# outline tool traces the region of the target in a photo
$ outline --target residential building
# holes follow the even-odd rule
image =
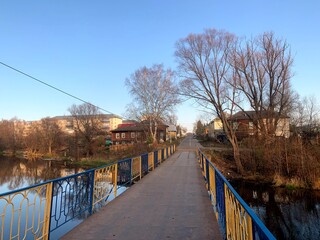
[[[112,116],[114,117],[109,118],[109,128],[110,130],[108,131],[111,131],[117,128],[118,128],[119,123],[120,124],[122,124],[123,121],[122,118],[121,118],[117,116]]]
[[[171,124],[169,126],[168,124],[167,132],[168,132],[167,136],[167,140],[169,140],[176,139],[177,137],[177,129],[175,125]]]
[[[129,144],[141,142],[146,142],[149,130],[149,125],[144,121],[140,123],[136,122],[135,122],[123,124],[120,124],[117,129],[111,130],[112,136],[112,140],[113,144]],[[162,124],[158,124],[157,129],[157,141],[166,141],[166,134],[168,125]]]
[[[122,123],[122,119],[119,117],[113,114],[100,114],[95,117],[100,121],[102,131],[106,133],[110,132],[110,131],[115,129],[119,126],[118,125]],[[58,116],[51,118],[53,120],[58,124],[62,131],[68,134],[73,134],[74,132],[74,120],[73,116]]]
[[[66,133],[67,134],[73,134],[74,132],[74,120],[72,116],[57,116],[50,119],[55,122],[58,125],[62,132]]]
[[[223,128],[223,124],[220,118],[215,118],[213,121],[212,120],[208,126],[208,133],[209,137],[215,138],[220,135],[224,132]]]
[[[289,123],[290,125],[289,117],[285,115],[280,115],[276,112],[271,113],[266,111],[261,111],[258,116],[255,111],[239,111],[227,120],[232,121],[233,127],[236,131],[237,137],[241,139],[242,138],[250,136],[261,133],[261,129],[260,129],[255,126],[260,125],[267,126],[269,123],[274,124],[277,117],[277,124],[274,130],[274,136],[280,137],[284,137],[288,138],[290,136],[290,132]]]

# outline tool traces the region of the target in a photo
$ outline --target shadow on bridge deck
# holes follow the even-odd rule
[[[71,231],[65,235],[62,239],[153,239],[222,239],[219,229],[204,183],[195,153],[195,149],[197,145],[197,141],[188,136],[180,145],[175,153],[152,172],[145,177],[103,208],[97,213],[91,216]]]

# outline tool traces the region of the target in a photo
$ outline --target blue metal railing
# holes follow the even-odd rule
[[[221,232],[225,239],[248,239],[259,240],[257,239],[265,240],[269,239],[273,240],[275,238],[253,211],[238,194],[227,180],[213,164],[203,153],[200,149],[197,150],[198,158],[200,164],[210,197],[221,231]]]

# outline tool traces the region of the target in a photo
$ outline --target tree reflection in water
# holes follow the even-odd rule
[[[9,191],[15,190],[20,188],[33,185],[52,179],[58,178],[84,171],[80,167],[71,168],[64,166],[63,162],[57,161],[35,160],[31,160],[23,159],[8,157],[0,157],[0,192],[3,193]]]
[[[274,234],[277,239],[320,239],[320,191],[302,190],[304,189],[289,190],[285,188],[275,188],[269,185],[245,182],[243,181],[233,181],[231,184],[248,205],[254,210],[259,217],[265,224],[270,231]]]

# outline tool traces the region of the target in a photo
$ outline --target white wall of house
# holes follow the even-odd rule
[[[209,124],[208,129],[208,133],[209,137],[215,138],[213,137],[215,137],[222,132],[223,132],[223,126],[222,121],[218,118],[216,118]]]

